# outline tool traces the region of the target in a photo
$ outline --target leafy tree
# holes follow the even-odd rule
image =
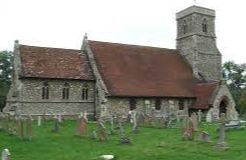
[[[244,112],[244,109],[242,104],[240,103],[243,103],[243,98],[244,94],[242,94],[243,90],[245,90],[246,86],[246,64],[237,64],[232,61],[227,61],[229,62],[224,63],[223,68],[223,74],[227,81],[227,83],[232,94],[234,99],[235,99],[237,109],[241,112]]]
[[[9,89],[11,83],[11,79],[12,63],[12,59],[13,55],[11,51],[0,51],[0,111],[4,106],[4,101]]]

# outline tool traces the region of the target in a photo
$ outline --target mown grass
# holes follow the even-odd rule
[[[246,160],[246,129],[240,130],[230,131],[226,133],[226,140],[230,148],[224,151],[219,150],[214,147],[217,137],[215,125],[204,125],[200,128],[206,130],[210,133],[212,142],[210,143],[202,143],[198,141],[182,141],[181,139],[182,135],[180,129],[168,129],[146,128],[140,128],[138,134],[134,134],[130,132],[130,126],[126,124],[126,132],[132,143],[131,145],[120,145],[119,140],[118,129],[115,135],[109,136],[109,140],[106,142],[101,142],[84,137],[82,138],[75,136],[75,128],[76,124],[75,121],[65,121],[63,122],[59,133],[55,133],[51,132],[53,126],[53,122],[49,121],[44,123],[42,127],[38,127],[34,121],[33,126],[33,139],[30,141],[23,141],[14,136],[10,136],[0,131],[0,149],[8,148],[12,154],[11,157],[12,160],[95,160],[99,155],[106,154],[112,154],[116,156],[118,160],[189,160]],[[89,123],[88,129],[91,133],[95,127],[95,123]]]

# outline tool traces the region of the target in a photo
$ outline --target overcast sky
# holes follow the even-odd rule
[[[88,38],[94,40],[153,46],[168,48],[175,48],[176,30],[176,26],[175,13],[194,4],[194,0],[0,0],[0,50],[12,50],[15,38],[19,40],[21,44],[53,47],[79,49],[85,32],[88,32]],[[223,61],[233,60],[237,63],[246,63],[245,41],[246,31],[246,0],[197,0],[196,4],[200,6],[211,8],[216,10],[216,25],[217,45],[223,56]]]

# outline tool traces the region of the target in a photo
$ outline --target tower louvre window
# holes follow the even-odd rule
[[[65,83],[63,87],[62,94],[62,99],[69,99],[69,84],[67,83]]]
[[[44,82],[43,84],[42,91],[42,99],[49,99],[49,87],[48,82]]]
[[[205,18],[202,23],[202,31],[205,33],[207,33],[207,20]]]

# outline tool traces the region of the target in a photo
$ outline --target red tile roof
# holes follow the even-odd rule
[[[208,109],[211,104],[212,106],[211,101],[211,99],[213,95],[214,92],[219,84],[219,82],[210,82],[206,83],[197,83],[194,88],[194,92],[197,99],[196,98],[195,104],[190,108],[201,109]]]
[[[38,47],[32,46],[20,45],[20,54],[22,71],[21,76],[24,77],[50,78],[59,78],[72,79],[89,80],[93,80],[93,75],[87,59],[84,53],[80,50],[64,49],[56,48]]]
[[[102,77],[111,96],[123,96],[146,97],[194,97],[193,88],[195,81],[192,70],[188,64],[178,52],[177,50],[160,48],[141,46],[93,41],[89,41],[89,44],[94,54],[98,69]]]

